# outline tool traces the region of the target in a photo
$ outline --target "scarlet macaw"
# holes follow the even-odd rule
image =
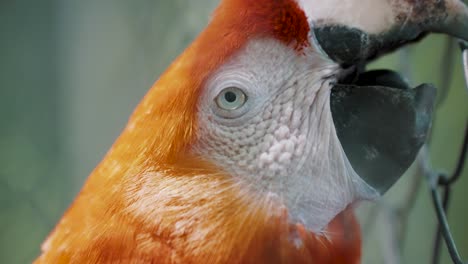
[[[418,39],[430,32],[443,32],[468,40],[468,7],[458,0],[346,0],[222,0],[206,29],[172,64],[149,91],[135,110],[123,132],[102,161],[92,173],[76,199],[43,245],[43,253],[34,263],[359,263],[361,254],[359,226],[353,214],[353,206],[358,201],[376,199],[386,191],[409,166],[424,140],[432,112],[434,89],[426,84],[412,90],[398,74],[388,71],[363,72],[368,61]]]

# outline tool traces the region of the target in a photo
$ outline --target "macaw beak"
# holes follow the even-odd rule
[[[328,19],[316,14],[317,21],[311,20],[315,41],[322,50],[333,60],[345,66],[365,63],[386,53],[391,52],[407,44],[421,39],[429,33],[444,33],[468,42],[468,6],[459,0],[416,0],[412,1],[400,0],[382,1],[376,0],[375,3],[382,2],[389,3],[389,6],[381,7],[391,9],[377,16],[369,15],[377,10],[367,10],[367,15],[362,15],[365,1],[349,0],[347,2],[357,2],[353,4],[346,4],[347,9],[350,5],[354,10],[350,10],[348,14]],[[379,6],[372,6],[378,9]]]
[[[365,67],[368,62],[382,55],[398,49],[406,44],[419,40],[429,33],[444,33],[468,42],[468,6],[459,0],[417,0],[411,1],[401,0],[381,1],[377,0],[369,1],[348,0],[341,17],[326,18],[323,13],[309,14],[309,19],[313,29],[313,42],[327,56],[347,69],[334,86],[331,95],[331,106],[335,127],[342,146],[351,164],[360,177],[381,194],[385,193],[404,173],[413,162],[425,141],[431,125],[436,92],[435,87],[426,83],[413,88],[397,73],[387,70],[364,72]],[[375,5],[386,2],[391,10],[375,16],[373,19],[385,19],[385,23],[381,21],[368,21],[372,16],[353,15],[361,13],[358,9],[366,8],[365,3]],[[321,10],[327,10],[327,5],[332,5],[334,1],[324,2]],[[339,6],[332,9],[335,13],[340,13]],[[345,11],[351,6],[357,12]],[[468,51],[464,51],[464,56],[468,56]],[[367,9],[368,13],[375,11]]]
[[[468,42],[468,6],[464,3],[458,0],[447,1],[447,5],[450,5],[446,12],[442,12],[439,16],[441,16],[437,19],[434,19],[428,23],[427,28],[424,29],[429,32],[433,32],[444,33],[463,40]]]
[[[416,88],[412,88],[402,80],[398,74],[384,69],[362,73],[359,79],[355,84],[337,84],[333,87],[331,95],[331,107],[333,119],[339,140],[353,168],[362,179],[382,195],[396,183],[414,161],[420,149],[425,142],[431,124],[436,94],[436,88],[429,84],[422,84]],[[396,80],[400,80],[399,84]]]

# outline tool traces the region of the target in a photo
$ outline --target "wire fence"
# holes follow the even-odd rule
[[[434,234],[433,249],[431,259],[431,264],[440,264],[442,245],[444,243],[454,264],[468,264],[468,259],[463,260],[458,251],[456,243],[451,233],[447,215],[450,205],[450,199],[453,193],[453,186],[459,181],[466,162],[468,146],[468,120],[465,120],[465,132],[455,167],[451,175],[432,168],[429,155],[431,147],[432,133],[429,133],[428,140],[421,150],[415,163],[416,168],[402,203],[395,207],[385,204],[373,207],[367,216],[364,226],[364,232],[366,236],[375,225],[378,214],[383,214],[383,220],[389,228],[385,234],[383,258],[386,264],[397,264],[402,263],[402,252],[406,239],[410,213],[414,207],[419,189],[426,183],[429,188],[433,205],[437,218],[437,224]],[[436,103],[436,109],[446,100],[453,75],[454,55],[456,48],[456,41],[452,38],[447,38],[440,68],[441,78],[441,86],[438,90],[438,99]],[[466,88],[468,92],[468,45],[463,42],[459,42],[462,52],[463,72],[465,76]],[[400,70],[411,76],[410,61],[410,52],[408,48],[401,53],[400,62]]]
[[[447,212],[449,208],[450,199],[452,192],[452,186],[459,180],[464,168],[468,147],[468,122],[466,122],[464,138],[456,166],[452,174],[450,175],[432,170],[429,166],[426,158],[425,163],[420,165],[424,167],[424,173],[428,181],[434,206],[438,220],[438,224],[435,236],[434,247],[432,259],[432,264],[438,264],[440,259],[440,255],[442,240],[443,237],[453,263],[458,264],[463,264],[462,258],[458,252],[457,247],[450,230],[447,218]],[[467,91],[468,89],[468,48],[465,43],[461,42],[460,45],[462,52],[462,59]],[[442,189],[442,194],[443,198],[440,197],[439,188]],[[450,41],[448,46],[453,47]],[[452,48],[448,48],[449,51]],[[448,76],[451,73],[447,73]]]

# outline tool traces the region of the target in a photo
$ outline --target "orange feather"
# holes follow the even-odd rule
[[[255,192],[235,182],[230,176],[196,157],[192,157],[187,151],[192,143],[196,141],[196,107],[200,92],[211,73],[243,47],[249,39],[263,37],[274,37],[300,52],[308,43],[309,26],[305,15],[294,0],[224,0],[217,9],[210,24],[191,45],[166,71],[147,94],[132,115],[126,128],[103,160],[92,173],[80,193],[43,246],[43,253],[34,263],[331,263],[357,263],[360,258],[360,240],[359,227],[350,208],[335,218],[323,235],[310,233],[301,226],[287,222],[287,211],[256,197]]]

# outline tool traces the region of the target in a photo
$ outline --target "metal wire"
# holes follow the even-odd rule
[[[436,175],[434,180],[430,180],[430,185],[431,193],[438,220],[438,224],[435,241],[434,243],[433,264],[438,264],[440,260],[441,241],[443,236],[453,263],[458,264],[463,264],[462,260],[457,250],[456,244],[450,231],[447,219],[447,212],[452,191],[452,185],[456,183],[459,180],[465,165],[468,147],[468,119],[465,126],[465,133],[461,149],[455,170],[449,178],[446,174],[434,174]],[[462,51],[463,70],[465,77],[466,83],[466,87],[468,90],[468,45],[464,42],[460,42],[460,46]],[[443,191],[443,200],[441,203],[440,195],[437,187],[442,187]]]
[[[383,238],[383,263],[401,263],[408,225],[410,216],[421,186],[425,178],[428,183],[432,201],[437,219],[437,225],[435,230],[431,263],[439,264],[443,243],[445,244],[452,262],[456,264],[463,264],[463,260],[458,251],[449,227],[447,213],[449,209],[454,186],[460,178],[467,158],[468,142],[468,120],[465,120],[465,134],[456,165],[451,174],[441,173],[431,167],[429,155],[433,134],[429,131],[427,142],[421,150],[415,163],[415,172],[410,175],[411,179],[401,203],[392,206],[383,200],[368,213],[363,230],[366,238],[376,226],[377,216],[382,215],[386,228],[393,227],[392,230],[397,234]],[[445,49],[440,66],[441,80],[438,92],[439,96],[436,105],[438,109],[446,100],[453,75],[453,67],[455,48],[455,40],[446,40]],[[405,72],[405,76],[411,75],[411,69],[407,66],[411,65],[411,55],[410,48],[400,54],[400,71]],[[466,82],[466,87],[468,92],[468,42],[459,42],[462,50],[463,70]],[[399,243],[399,247],[392,246],[395,242]]]
[[[452,186],[459,180],[465,165],[468,147],[468,119],[465,126],[465,133],[461,149],[454,172],[449,176],[443,173],[438,173],[428,167],[427,160],[425,158],[426,163],[423,165],[426,177],[428,179],[432,200],[438,221],[434,242],[432,260],[432,264],[438,264],[440,261],[442,238],[443,238],[453,263],[458,264],[464,264],[459,253],[455,242],[451,233],[447,218],[447,214],[449,207],[451,194],[453,189]],[[468,51],[466,43],[460,41],[460,46],[462,50],[463,70],[466,81],[466,87],[468,90]],[[451,56],[448,52],[452,43],[448,42],[447,46],[448,46],[445,56]],[[445,92],[440,102],[446,99],[447,87],[444,87]],[[439,189],[440,187],[442,190],[442,198],[441,200]],[[444,83],[450,78],[443,77]],[[446,57],[445,61],[450,60]],[[445,72],[444,75],[449,73]]]
[[[465,41],[460,41],[460,47],[462,50],[463,64],[465,79],[466,83],[466,87],[468,90],[468,43],[464,42]]]
[[[465,134],[462,147],[455,170],[449,178],[444,174],[438,173],[440,174],[433,173],[429,179],[432,198],[438,219],[438,224],[434,246],[433,257],[432,264],[438,264],[440,260],[441,240],[443,236],[453,263],[458,264],[463,264],[462,260],[459,254],[454,240],[449,228],[447,217],[447,212],[450,200],[452,189],[452,185],[456,183],[459,179],[465,164],[468,146],[468,122],[466,122]],[[443,191],[443,201],[441,201],[438,187],[442,187]]]

